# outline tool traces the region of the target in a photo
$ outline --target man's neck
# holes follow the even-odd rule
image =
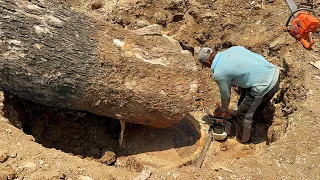
[[[207,61],[208,61],[212,64],[215,57],[217,53],[215,50],[213,53],[212,52],[208,59]]]

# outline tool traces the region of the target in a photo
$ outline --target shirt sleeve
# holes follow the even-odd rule
[[[216,80],[216,81],[218,85],[220,90],[221,102],[221,110],[225,112],[226,111],[227,111],[230,101],[231,87],[231,80],[227,79],[223,79],[219,80]]]

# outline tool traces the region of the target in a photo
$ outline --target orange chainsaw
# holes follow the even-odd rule
[[[317,29],[319,25],[319,20],[315,16],[317,16],[317,13],[313,10],[309,8],[299,8],[299,7],[294,0],[285,0],[288,5],[291,12],[291,13],[286,23],[286,27],[288,27],[288,25],[292,18],[293,17],[292,23],[290,29],[290,34],[302,43],[305,48],[310,49],[314,43],[314,41],[312,37],[312,33],[316,32]],[[314,16],[309,13],[312,12]]]

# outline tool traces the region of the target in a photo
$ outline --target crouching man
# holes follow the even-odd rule
[[[211,69],[213,73],[213,76],[220,89],[221,102],[221,106],[215,110],[215,115],[218,116],[225,117],[229,112],[228,108],[230,102],[231,86],[234,85],[242,88],[242,92],[238,102],[238,109],[233,113],[236,118],[235,123],[237,131],[236,132],[238,141],[242,143],[248,142],[251,138],[251,133],[253,121],[260,119],[262,112],[270,101],[279,88],[279,71],[278,67],[270,63],[262,56],[250,51],[243,47],[239,46],[235,46],[221,52],[217,52],[208,47],[201,49],[198,55],[198,59],[202,65]]]

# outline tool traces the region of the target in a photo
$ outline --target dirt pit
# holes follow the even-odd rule
[[[159,129],[140,125],[131,124],[127,123],[123,143],[120,147],[118,139],[120,135],[120,124],[118,120],[94,115],[89,113],[40,105],[19,98],[14,96],[6,96],[4,111],[11,124],[23,130],[23,132],[34,137],[35,141],[47,148],[53,148],[79,157],[98,161],[110,165],[125,168],[132,171],[140,172],[145,165],[155,168],[163,168],[176,167],[192,163],[201,149],[203,135],[201,135],[200,124],[187,118],[168,128]]]
[[[90,113],[41,105],[22,99],[12,95],[6,95],[4,103],[4,112],[11,124],[20,129],[27,135],[32,135],[34,141],[42,145],[47,148],[53,148],[78,157],[129,170],[135,172],[141,172],[145,166],[156,169],[159,168],[168,169],[193,164],[202,150],[206,137],[206,130],[207,126],[197,119],[201,119],[203,114],[199,112],[189,116],[171,127],[159,129],[146,126],[126,123],[123,143],[120,147],[119,143],[120,131],[121,129],[119,121],[115,119],[97,116]],[[213,148],[217,150],[214,155],[217,161],[223,161],[229,159],[251,156],[264,151],[267,144],[279,139],[284,132],[287,126],[281,129],[276,130],[269,135],[268,131],[273,123],[282,127],[286,120],[282,118],[278,119],[278,124],[274,122],[275,103],[281,104],[284,94],[279,93],[278,98],[275,99],[273,103],[268,105],[264,113],[263,121],[257,121],[253,128],[251,145],[239,144],[234,137],[222,142],[214,143]],[[238,92],[235,88],[234,93]]]

